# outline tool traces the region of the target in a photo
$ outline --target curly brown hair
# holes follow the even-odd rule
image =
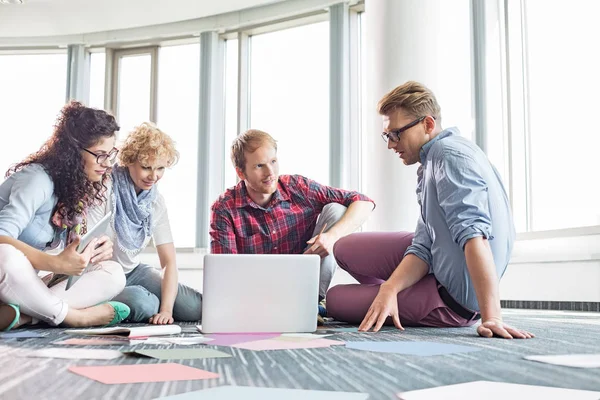
[[[24,160],[11,166],[4,176],[7,177],[33,163],[40,164],[50,176],[54,184],[54,193],[62,207],[58,210],[62,216],[71,219],[81,211],[81,202],[85,208],[93,204],[101,204],[105,199],[104,194],[106,187],[105,183],[110,174],[105,174],[101,182],[93,182],[88,179],[84,169],[85,163],[80,150],[93,146],[102,139],[113,137],[120,128],[114,117],[105,111],[87,107],[76,101],[71,101],[63,107],[56,121],[53,134],[42,146],[38,151],[30,155]]]

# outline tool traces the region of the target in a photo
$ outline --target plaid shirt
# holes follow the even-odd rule
[[[325,186],[300,175],[283,175],[279,177],[278,187],[271,200],[265,207],[261,207],[249,198],[244,181],[229,189],[212,205],[210,229],[211,243],[211,254],[301,254],[307,246],[306,242],[312,237],[318,216],[328,203],[338,203],[347,206],[356,201],[373,201],[360,193]]]

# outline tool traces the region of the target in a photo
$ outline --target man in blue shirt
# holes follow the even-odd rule
[[[417,196],[421,211],[415,233],[358,233],[340,239],[333,249],[339,265],[357,279],[360,284],[335,286],[327,294],[328,315],[338,320],[361,324],[359,330],[365,331],[373,327],[377,332],[387,320],[402,330],[402,324],[409,326],[470,326],[481,318],[482,322],[477,331],[483,337],[532,338],[532,334],[505,324],[502,319],[499,294],[499,282],[508,264],[514,241],[515,233],[509,202],[499,175],[480,148],[460,135],[457,128],[442,129],[440,108],[432,92],[418,82],[407,82],[388,93],[379,103],[378,107],[384,123],[383,138],[388,148],[398,154],[406,166],[419,162]]]

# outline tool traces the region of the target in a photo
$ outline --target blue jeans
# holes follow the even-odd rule
[[[135,269],[126,276],[126,285],[123,291],[113,299],[129,306],[131,310],[129,317],[127,321],[132,322],[148,322],[149,318],[158,313],[160,305],[162,278],[158,269],[145,264],[139,264]],[[173,309],[173,317],[175,321],[201,321],[201,312],[202,296],[198,291],[179,283],[178,290]]]

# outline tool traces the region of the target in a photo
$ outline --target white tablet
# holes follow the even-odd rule
[[[82,237],[80,242],[77,248],[77,253],[82,253],[90,242],[95,238],[99,238],[104,235],[105,235],[110,225],[112,211],[110,211],[94,226]],[[75,275],[69,276],[66,287],[66,290],[69,290],[81,277],[83,275]]]

